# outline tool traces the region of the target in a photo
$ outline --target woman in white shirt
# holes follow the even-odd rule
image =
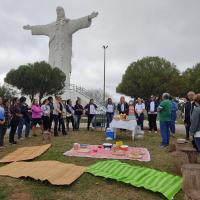
[[[135,110],[137,122],[137,125],[141,127],[141,130],[143,130],[143,126],[144,118],[145,105],[140,97],[139,99],[138,97],[137,102],[135,106]]]
[[[106,113],[107,123],[106,128],[109,128],[110,123],[112,122],[115,110],[115,104],[113,103],[111,98],[108,98],[106,108]]]
[[[44,131],[47,131],[49,129],[50,117],[50,106],[48,105],[49,103],[48,99],[46,99],[43,101],[43,105],[41,107],[42,111],[42,115],[43,127]]]

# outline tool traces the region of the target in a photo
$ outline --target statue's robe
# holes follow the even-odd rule
[[[49,37],[49,64],[53,67],[57,67],[63,71],[66,75],[66,85],[70,84],[70,77],[72,69],[71,68],[72,46],[72,37],[73,33],[74,33],[80,29],[86,28],[90,26],[91,24],[91,19],[89,19],[88,16],[81,18],[73,20],[67,19],[62,19],[52,23],[45,25],[39,25],[33,26],[31,27],[32,33],[32,35],[44,35]]]

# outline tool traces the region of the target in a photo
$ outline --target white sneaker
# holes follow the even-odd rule
[[[156,130],[155,133],[158,133]]]

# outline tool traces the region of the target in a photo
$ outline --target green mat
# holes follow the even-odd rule
[[[96,176],[101,176],[106,178],[115,179],[115,180],[130,184],[137,187],[143,187],[154,192],[159,192],[163,194],[167,199],[171,200],[178,193],[181,188],[182,183],[182,179],[181,177],[172,175],[167,173],[152,169],[149,168],[136,166],[123,163],[117,160],[114,160],[110,161],[102,161],[90,166],[87,171],[88,172]]]

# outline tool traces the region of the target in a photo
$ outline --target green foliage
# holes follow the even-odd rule
[[[181,94],[183,88],[182,83],[182,79],[179,71],[176,66],[163,58],[155,57],[146,57],[142,59],[132,63],[127,69],[125,73],[122,78],[122,82],[118,86],[116,90],[120,93],[130,96],[135,97],[139,97],[148,98],[151,94],[159,96],[164,92],[168,92],[173,95],[177,96]]]
[[[57,68],[53,68],[47,63],[43,61],[41,62],[36,62],[32,64],[25,65],[21,65],[18,69],[13,69],[9,72],[8,72],[4,81],[9,84],[16,87],[20,90],[21,90],[22,94],[29,95],[32,101],[34,98],[34,96],[38,94],[40,99],[41,99],[45,96],[50,95],[61,94],[64,92],[62,91],[65,86],[65,82],[66,76],[61,70]]]
[[[191,90],[197,93],[199,92],[200,88],[200,63],[197,63],[193,68],[189,68],[184,72],[182,76],[184,80],[185,86],[187,89],[187,91]]]
[[[0,97],[7,98],[5,99],[10,99],[14,97],[17,93],[16,91],[5,84],[5,85],[0,86]]]

